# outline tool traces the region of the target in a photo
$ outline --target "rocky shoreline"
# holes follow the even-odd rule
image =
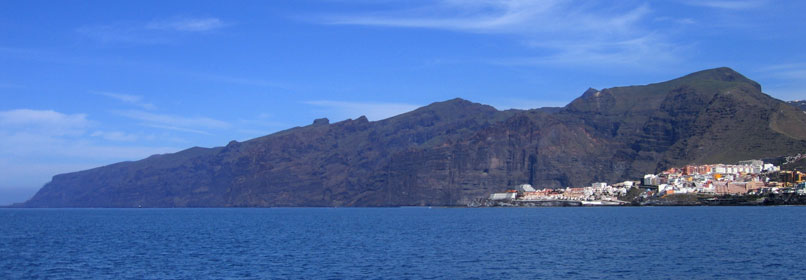
[[[618,200],[611,203],[583,203],[582,201],[570,200],[537,200],[533,201],[525,200],[511,200],[507,201],[484,199],[476,199],[467,204],[467,207],[475,208],[476,207],[596,207],[635,206],[772,206],[795,205],[806,205],[806,195],[801,195],[794,193],[785,193],[781,194],[708,196],[689,194],[672,195],[659,198],[637,198],[630,201],[622,201]]]

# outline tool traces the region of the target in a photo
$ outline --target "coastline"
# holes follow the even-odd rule
[[[658,198],[639,198],[629,201],[614,200],[596,201],[560,200],[501,200],[477,199],[467,204],[468,208],[501,207],[615,207],[674,206],[789,206],[806,205],[806,195],[793,194],[746,195],[704,196],[684,194],[667,196]]]

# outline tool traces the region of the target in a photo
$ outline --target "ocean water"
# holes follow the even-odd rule
[[[310,208],[288,209],[0,209],[0,279],[534,279],[549,278],[596,279],[605,278],[658,279],[781,279],[806,277],[806,207],[607,207],[601,208]]]

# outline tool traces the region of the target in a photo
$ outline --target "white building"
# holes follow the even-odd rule
[[[514,200],[517,194],[518,193],[494,193],[492,194],[491,194],[489,199],[492,200]]]
[[[532,192],[537,191],[531,186],[533,185],[527,184],[523,184],[519,186],[518,185],[517,190],[520,192]]]
[[[646,174],[644,177],[643,181],[643,185],[648,186],[655,186],[659,184],[659,179],[657,175],[653,174]]]

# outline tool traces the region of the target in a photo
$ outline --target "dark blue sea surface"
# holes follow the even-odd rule
[[[551,278],[596,279],[600,278],[665,279],[773,279],[806,277],[806,207],[605,207],[601,208],[377,208],[223,209],[0,209],[0,279],[366,279],[526,279]]]

